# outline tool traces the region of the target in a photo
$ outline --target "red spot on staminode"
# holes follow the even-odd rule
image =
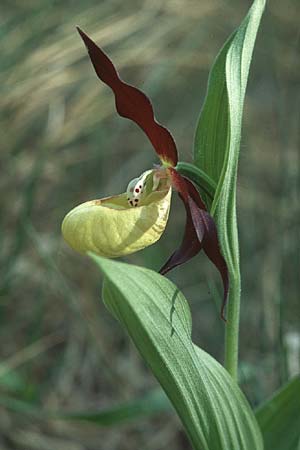
[[[139,193],[139,189],[137,188],[136,187],[135,192]]]

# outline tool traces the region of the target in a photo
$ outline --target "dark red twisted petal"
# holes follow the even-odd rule
[[[186,211],[186,222],[183,240],[180,246],[171,256],[166,262],[160,270],[160,273],[163,275],[177,266],[181,265],[188,261],[193,257],[198,254],[201,249],[201,243],[198,238],[195,228],[193,224],[191,213],[189,208],[186,202],[184,202],[183,198],[179,192],[179,195],[183,201]]]
[[[180,196],[184,203],[187,215],[184,237],[181,246],[173,254],[159,272],[164,274],[175,267],[187,261],[197,254],[202,248],[218,270],[222,278],[224,291],[223,302],[221,311],[221,315],[224,320],[224,315],[229,286],[227,265],[221,253],[218,238],[216,226],[212,217],[206,210],[205,206],[195,186],[187,178],[183,177],[174,169],[169,169],[171,175],[173,187],[178,191]]]
[[[208,212],[200,209],[192,197],[189,197],[189,203],[192,219],[199,239],[202,235],[202,246],[205,253],[217,268],[222,278],[224,292],[221,313],[223,320],[227,300],[229,285],[227,265],[221,253],[218,238],[216,226],[214,220]],[[206,228],[204,234],[202,232],[202,227]]]
[[[77,28],[79,33],[87,48],[91,60],[95,70],[99,78],[112,89],[115,95],[116,108],[119,115],[134,121],[147,135],[160,159],[164,162],[168,163],[172,166],[176,166],[178,159],[176,146],[170,131],[158,123],[155,119],[152,105],[147,96],[142,92],[136,88],[122,81],[119,76],[112,62],[104,52],[81,30]]]

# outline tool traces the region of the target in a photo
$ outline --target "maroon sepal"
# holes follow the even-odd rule
[[[221,253],[218,238],[216,226],[212,217],[206,210],[205,206],[195,186],[187,178],[183,177],[174,169],[169,169],[174,187],[179,193],[180,197],[184,203],[186,211],[186,223],[184,237],[179,249],[175,251],[169,259],[161,269],[160,273],[164,274],[177,266],[186,262],[194,256],[203,248],[206,254],[216,267],[220,273],[223,282],[224,292],[221,315],[225,321],[225,308],[227,300],[229,284],[228,277],[228,271],[226,263]]]
[[[190,210],[186,202],[184,204],[186,211],[186,222],[183,240],[180,246],[171,256],[163,266],[159,272],[163,275],[177,266],[181,265],[188,261],[193,257],[198,254],[202,247],[194,227]],[[180,193],[178,194],[184,202],[184,200]]]
[[[104,52],[81,30],[77,26],[77,29],[87,48],[91,60],[98,77],[113,90],[115,97],[116,107],[118,114],[133,121],[145,132],[162,162],[166,162],[175,167],[178,161],[178,156],[175,142],[170,132],[164,127],[156,121],[151,103],[147,96],[142,92],[136,88],[122,81],[119,76],[112,62]]]

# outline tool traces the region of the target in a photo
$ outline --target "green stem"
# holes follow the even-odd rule
[[[225,341],[225,367],[234,380],[238,382],[238,358],[239,336],[240,307],[240,295],[241,287],[240,272],[234,274],[234,276],[230,276],[229,286],[229,292],[227,312],[227,319]]]
[[[227,312],[227,318],[225,342],[225,367],[232,377],[237,381],[238,371],[238,358],[239,336],[240,304],[240,293],[241,285],[238,258],[238,254],[236,267],[230,270],[229,278],[229,288]],[[217,185],[206,173],[194,165],[186,162],[179,162],[176,167],[176,169],[181,175],[186,176],[191,180],[210,197],[211,200],[213,201]],[[238,240],[236,243],[236,248],[238,248]]]
[[[186,176],[204,191],[211,199],[213,201],[217,185],[206,173],[197,167],[193,164],[188,163],[184,162],[179,162],[176,167],[176,169],[181,175]]]

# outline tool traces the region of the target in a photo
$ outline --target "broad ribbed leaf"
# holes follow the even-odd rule
[[[150,367],[176,409],[195,450],[262,450],[262,440],[255,418],[245,398],[237,385],[221,365],[205,352],[194,345],[191,339],[191,316],[187,301],[183,295],[171,281],[153,271],[91,255],[105,275],[103,291],[104,301],[107,307],[126,329],[143,357]]]
[[[256,416],[262,432],[265,446],[265,450],[299,450],[300,446],[300,376],[292,380],[286,385],[278,391],[256,411]]]
[[[210,74],[207,94],[199,120],[196,132],[194,150],[194,163],[200,168],[218,185],[213,202],[209,196],[204,199],[216,221],[222,250],[232,274],[238,270],[238,249],[236,219],[236,178],[240,145],[243,105],[249,70],[254,45],[261,18],[265,5],[265,0],[255,0],[247,15],[239,27],[227,41],[217,57]]]

